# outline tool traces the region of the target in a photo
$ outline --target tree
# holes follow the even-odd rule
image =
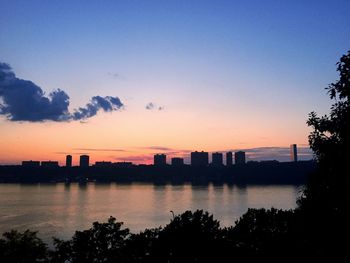
[[[215,220],[208,212],[203,212],[203,210],[197,210],[193,212],[187,211],[174,217],[169,224],[165,226],[160,233],[151,250],[151,256],[152,262],[214,262],[220,254],[218,251],[219,247],[218,246],[220,238],[220,228],[219,221]]]
[[[5,232],[3,235],[4,239],[0,239],[0,262],[10,262],[17,263],[24,262],[28,263],[35,262],[48,262],[47,258],[48,252],[47,246],[41,239],[37,237],[37,233],[29,230],[27,230],[22,233],[15,230],[11,230],[10,232]]]
[[[337,65],[337,70],[340,76],[338,81],[329,85],[327,88],[330,99],[334,102],[331,107],[329,115],[325,115],[320,117],[314,112],[310,113],[307,124],[314,129],[309,136],[309,144],[315,155],[318,165],[317,171],[311,175],[310,179],[304,191],[303,197],[299,201],[301,214],[304,216],[304,229],[308,234],[307,239],[314,249],[314,253],[318,254],[321,256],[325,253],[332,251],[332,253],[345,253],[347,243],[340,240],[343,238],[348,238],[349,231],[350,185],[350,175],[349,171],[350,153],[350,51],[345,55],[343,55]]]
[[[122,251],[125,246],[125,241],[129,236],[129,228],[122,229],[121,227],[123,223],[117,222],[114,217],[110,217],[107,223],[94,222],[93,227],[88,230],[81,231],[77,231],[71,240],[67,241],[63,241],[58,239],[54,239],[55,250],[52,254],[52,261],[57,262],[77,262],[81,263],[88,262],[124,262],[124,257],[126,256]]]

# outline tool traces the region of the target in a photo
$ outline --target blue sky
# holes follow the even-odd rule
[[[33,81],[47,93],[59,87],[69,94],[71,108],[82,106],[93,96],[118,96],[125,105],[124,112],[116,113],[115,121],[126,129],[136,128],[140,117],[149,118],[150,125],[170,125],[165,119],[174,118],[173,130],[182,125],[181,116],[186,116],[188,122],[206,123],[202,128],[223,137],[231,135],[236,139],[227,141],[227,148],[223,142],[208,144],[207,149],[239,148],[266,146],[287,146],[286,142],[303,144],[307,142],[308,129],[305,124],[308,112],[315,110],[321,114],[328,112],[330,102],[323,89],[337,78],[335,64],[342,54],[350,49],[350,28],[350,1],[156,1],[12,1],[0,0],[0,62],[9,63],[18,77]],[[274,140],[274,134],[264,142],[256,139],[257,135],[243,139],[244,127],[269,133],[286,134],[282,140]],[[161,145],[168,147],[189,148],[189,143],[171,145],[172,135],[164,130],[162,139],[170,141],[167,146],[161,141],[146,141],[140,146]],[[150,117],[144,106],[151,102],[165,108],[163,112]],[[14,131],[9,122],[2,117],[0,124],[12,132],[21,132],[21,129]],[[214,139],[208,135],[196,143],[206,143]],[[46,129],[42,124],[37,124],[36,129]],[[89,147],[82,143],[76,147]],[[58,152],[65,149],[52,149]],[[101,113],[96,118],[103,118]],[[194,131],[187,136],[194,136]],[[117,141],[113,146],[119,147]],[[256,142],[250,144],[246,140]]]

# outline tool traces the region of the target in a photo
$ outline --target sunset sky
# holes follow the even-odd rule
[[[337,80],[336,61],[350,49],[350,1],[331,0],[327,1],[202,1],[72,1],[34,1],[0,0],[0,63],[6,63],[11,69],[3,65],[0,74],[0,164],[17,164],[24,160],[58,160],[63,165],[66,154],[72,154],[76,164],[80,154],[89,154],[92,161],[131,161],[135,163],[150,163],[154,153],[167,153],[169,157],[184,156],[188,162],[189,152],[195,150],[213,151],[246,150],[250,160],[289,160],[289,144],[297,143],[303,160],[312,156],[308,148],[307,137],[310,131],[306,124],[308,113],[314,110],[320,114],[327,113],[331,103],[324,89],[328,84]],[[49,100],[48,109],[41,103],[40,113],[31,106],[30,88],[43,90],[42,99],[58,88],[70,97],[68,109]],[[83,109],[97,109],[89,115]],[[100,96],[98,100],[90,101],[93,96]],[[58,111],[51,115],[45,114],[53,110]],[[113,104],[112,97],[120,100]]]

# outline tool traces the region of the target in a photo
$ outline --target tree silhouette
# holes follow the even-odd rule
[[[81,263],[88,262],[117,262],[119,261],[124,262],[124,256],[127,256],[122,251],[125,245],[125,241],[129,234],[129,229],[120,229],[123,223],[117,222],[114,217],[110,217],[107,223],[94,222],[93,227],[88,230],[81,231],[77,231],[71,240],[67,241],[63,241],[58,239],[54,240],[56,250],[52,254],[52,261],[57,262],[66,262],[64,261]]]
[[[218,241],[220,238],[220,226],[218,221],[213,218],[214,217],[207,212],[203,212],[203,210],[196,210],[195,212],[187,211],[174,217],[169,224],[165,226],[159,234],[158,238],[154,244],[151,253],[152,262],[206,262],[206,260],[214,259],[219,256],[218,251]]]
[[[15,230],[11,230],[10,232],[5,232],[3,235],[4,239],[0,239],[0,262],[10,262],[17,263],[24,262],[28,263],[35,262],[48,262],[48,251],[47,246],[41,239],[36,236],[37,232],[27,230],[21,233]]]
[[[339,254],[345,252],[347,244],[341,238],[348,238],[349,231],[350,185],[349,163],[350,159],[350,58],[350,51],[345,55],[343,55],[337,65],[337,70],[340,76],[338,81],[329,85],[327,88],[330,98],[334,102],[331,107],[329,115],[325,115],[320,117],[314,112],[310,113],[307,124],[314,129],[309,136],[309,142],[318,163],[318,170],[311,177],[305,189],[303,197],[299,201],[300,209],[304,217],[304,231],[309,234],[307,238],[314,249],[314,253],[321,256],[327,253]]]

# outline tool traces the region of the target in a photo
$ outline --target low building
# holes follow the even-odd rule
[[[112,167],[112,162],[108,161],[98,161],[97,163],[96,161],[94,166],[97,167]]]
[[[41,163],[41,167],[50,168],[55,168],[59,167],[59,165],[58,161],[42,161]]]
[[[183,158],[175,157],[176,158],[172,158],[171,161],[171,165],[174,166],[183,166],[184,164],[184,160]]]
[[[31,168],[36,167],[40,167],[40,161],[35,161],[29,160],[31,161],[22,161],[22,166],[25,167],[29,167]]]

